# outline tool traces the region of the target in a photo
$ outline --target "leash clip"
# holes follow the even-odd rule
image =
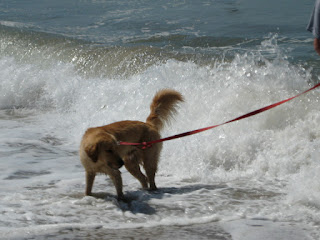
[[[142,145],[141,149],[144,150],[148,148],[151,148],[152,147],[152,143],[142,142],[143,147]]]

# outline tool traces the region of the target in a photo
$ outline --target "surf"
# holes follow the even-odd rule
[[[2,144],[7,153],[2,159],[11,158],[10,168],[3,166],[2,192],[6,193],[2,201],[6,209],[1,221],[7,224],[6,233],[10,235],[11,228],[18,228],[22,235],[28,229],[36,234],[38,230],[35,226],[44,220],[53,233],[69,226],[76,228],[80,222],[89,220],[95,228],[101,226],[101,208],[107,217],[103,218],[103,228],[114,229],[120,225],[124,228],[131,228],[203,223],[266,216],[273,221],[298,221],[312,223],[318,221],[317,211],[312,213],[311,209],[317,209],[320,196],[317,191],[320,181],[315,177],[318,168],[319,122],[319,98],[316,91],[260,115],[199,134],[165,143],[157,177],[160,192],[153,195],[138,189],[138,182],[123,170],[125,194],[132,200],[130,205],[122,205],[114,200],[113,186],[102,176],[97,179],[97,192],[102,194],[102,198],[83,197],[84,173],[78,158],[77,151],[82,134],[89,127],[99,126],[122,120],[144,120],[149,112],[149,104],[155,92],[163,88],[172,88],[182,93],[185,99],[174,122],[165,128],[162,137],[223,122],[245,113],[292,96],[309,88],[314,82],[310,69],[290,63],[285,52],[278,44],[277,36],[258,40],[261,42],[240,49],[232,44],[216,51],[218,47],[211,46],[207,49],[190,46],[186,49],[162,51],[161,47],[129,46],[108,46],[75,40],[55,35],[21,31],[5,28],[7,37],[1,39],[0,68],[2,74],[0,103],[2,124],[7,127],[1,134]],[[20,207],[21,213],[9,214],[15,205]]]

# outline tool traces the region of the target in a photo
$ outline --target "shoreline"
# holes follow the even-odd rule
[[[24,233],[28,232],[28,236],[21,236],[18,232],[12,233],[16,236],[8,237],[9,233],[1,239],[50,239],[54,240],[65,239],[106,239],[110,240],[123,239],[138,239],[159,240],[166,239],[191,240],[189,239],[202,240],[210,239],[219,240],[254,240],[258,239],[263,240],[310,240],[314,239],[310,235],[307,227],[304,227],[292,222],[276,222],[261,218],[254,219],[242,219],[223,222],[215,222],[182,226],[177,225],[169,226],[146,227],[117,229],[108,229],[101,226],[90,227],[80,226],[61,227],[64,229],[57,229],[51,233],[41,234],[45,229],[33,231],[23,231]]]

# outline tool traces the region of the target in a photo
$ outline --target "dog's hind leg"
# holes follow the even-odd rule
[[[155,175],[157,171],[158,165],[158,161],[160,154],[161,148],[162,146],[158,147],[152,147],[146,150],[145,151],[144,156],[144,160],[143,164],[150,186],[150,190],[157,190],[157,188],[155,182]]]
[[[139,164],[140,157],[141,159],[141,153],[140,155],[138,151],[133,151],[127,155],[124,159],[126,169],[137,179],[139,180],[143,189],[147,189],[148,187],[147,177],[141,172]]]
[[[86,171],[86,188],[85,195],[90,195],[92,194],[92,190],[93,184],[96,174],[95,172],[90,172]]]
[[[157,171],[157,166],[155,165],[149,164],[145,164],[144,166],[146,173],[150,186],[150,190],[157,190],[157,188],[155,182],[155,175]],[[149,160],[150,162],[150,159]]]

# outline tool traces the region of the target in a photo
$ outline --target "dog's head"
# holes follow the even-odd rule
[[[121,157],[118,155],[116,150],[112,148],[113,149],[105,149],[107,165],[111,168],[116,170],[120,168],[124,165],[124,163]]]
[[[92,134],[92,136],[88,139],[89,143],[85,148],[86,153],[90,157],[93,162],[97,162],[100,159],[104,161],[106,161],[106,163],[109,167],[113,169],[117,169],[121,168],[124,164],[123,160],[122,159],[118,153],[117,148],[118,148],[117,141],[113,135],[105,132],[97,134]]]
[[[117,140],[113,134],[107,133],[108,137],[104,138],[108,141],[102,142],[103,147],[101,149],[105,151],[106,155],[107,164],[110,168],[114,169],[118,169],[122,167],[124,164],[123,160],[122,159],[118,153],[117,149],[118,147]]]

